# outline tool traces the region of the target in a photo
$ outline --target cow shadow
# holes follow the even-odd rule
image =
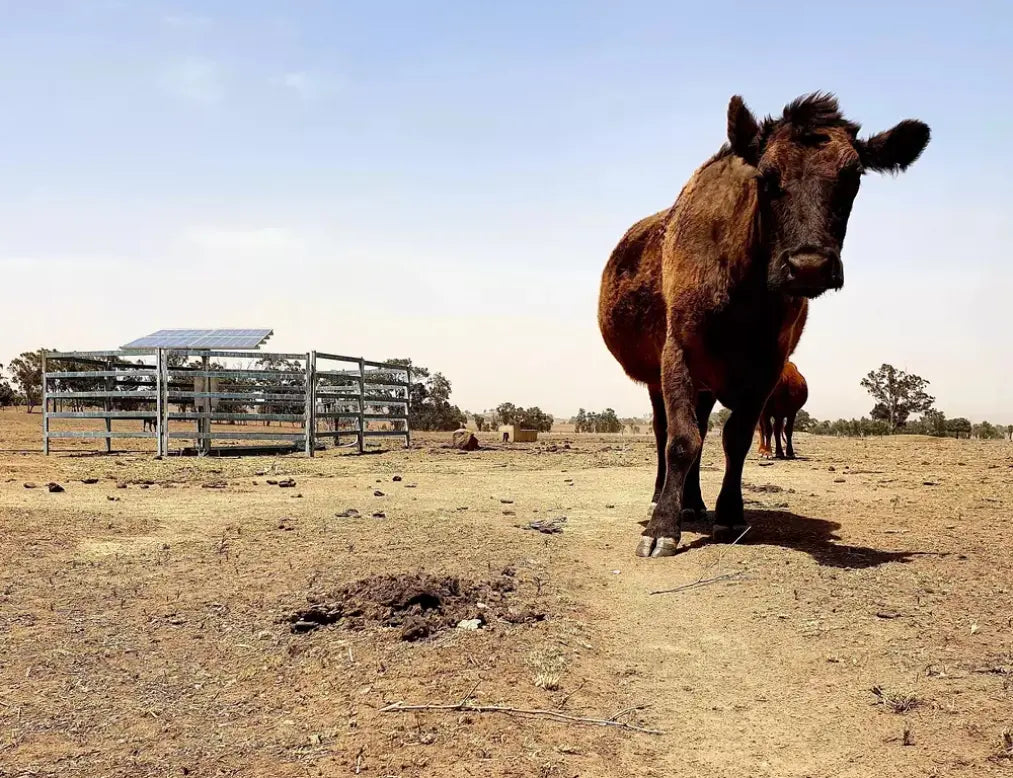
[[[768,545],[808,553],[820,566],[844,569],[868,569],[891,563],[907,563],[917,556],[942,556],[946,554],[910,550],[892,551],[842,543],[837,533],[841,527],[841,523],[826,519],[807,517],[783,510],[747,509],[744,517],[749,528],[737,545]],[[713,515],[710,511],[706,520],[683,521],[684,531],[702,534],[702,536],[686,544],[679,552],[683,553],[710,545]],[[647,520],[640,524],[646,526]]]

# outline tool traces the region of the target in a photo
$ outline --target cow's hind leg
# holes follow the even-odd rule
[[[762,408],[764,395],[760,394],[755,401],[745,400],[733,411],[724,426],[722,437],[725,454],[725,472],[715,511],[712,538],[716,542],[732,542],[746,529],[741,484],[744,459],[751,446],[758,416]]]
[[[761,458],[769,458],[773,455],[770,446],[772,431],[771,420],[765,410],[759,419],[760,441],[758,452]]]
[[[666,472],[665,457],[665,451],[667,439],[667,419],[664,399],[661,386],[649,386],[649,390],[653,412],[653,428],[656,440],[657,458],[657,471],[654,492],[652,498],[652,511],[660,497],[664,484]]]
[[[706,518],[706,505],[703,499],[700,486],[700,470],[702,455],[702,443],[707,433],[710,415],[716,401],[714,395],[708,392],[701,392],[697,398],[696,409],[696,417],[701,439],[701,449],[688,473],[683,491],[682,510],[682,521],[691,521]]]
[[[792,460],[796,458],[795,452],[793,448],[793,433],[796,417],[796,413],[794,412],[788,415],[785,426],[786,455],[789,460]]]
[[[662,383],[667,423],[667,437],[665,455],[666,472],[662,491],[652,516],[637,546],[637,555],[643,557],[671,556],[676,553],[681,533],[681,514],[683,490],[688,472],[699,455],[701,444],[701,437],[696,418],[696,392],[686,366],[681,348],[670,338],[665,345],[662,356]]]
[[[775,418],[774,425],[775,451],[775,455],[777,459],[784,459],[785,457],[784,451],[782,447],[782,436],[784,432],[784,417],[779,416]]]

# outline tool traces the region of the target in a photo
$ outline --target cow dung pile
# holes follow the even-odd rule
[[[512,623],[528,623],[544,619],[544,613],[534,610],[522,603],[514,604],[518,598],[514,570],[508,567],[499,575],[483,581],[471,581],[451,576],[436,577],[420,572],[402,575],[378,575],[356,580],[322,597],[311,597],[310,607],[296,611],[286,618],[295,633],[310,632],[327,625],[335,625],[342,629],[358,631],[374,627],[390,628],[398,631],[401,641],[418,641],[455,627],[463,621],[478,620],[483,626],[493,621]]]

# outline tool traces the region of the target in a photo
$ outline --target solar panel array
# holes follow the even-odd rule
[[[135,340],[121,347],[128,350],[159,348],[202,349],[256,349],[274,333],[271,329],[165,329]]]

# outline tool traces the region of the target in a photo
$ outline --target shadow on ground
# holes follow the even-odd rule
[[[917,551],[890,551],[841,543],[836,533],[841,527],[840,523],[824,519],[807,517],[781,510],[745,510],[745,519],[749,529],[738,543],[742,545],[770,545],[807,553],[822,566],[846,569],[866,569],[889,563],[907,563],[917,556],[940,556],[945,554]],[[679,553],[691,551],[709,544],[713,514],[709,512],[706,520],[683,521],[683,531],[701,533],[701,537],[683,546]],[[640,525],[646,526],[647,520]]]

